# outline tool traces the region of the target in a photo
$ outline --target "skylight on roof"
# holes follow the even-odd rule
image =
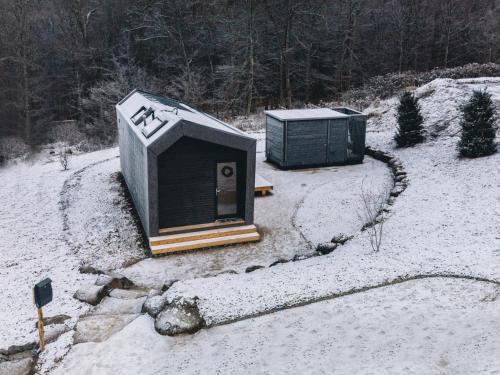
[[[168,120],[163,120],[158,117],[154,119],[142,129],[142,133],[146,138],[150,137],[165,125],[168,123]]]
[[[155,118],[154,113],[154,109],[150,107],[147,110],[145,106],[141,106],[141,108],[131,116],[131,121],[135,124],[133,125],[138,125],[144,122],[143,126],[150,122]]]
[[[142,117],[143,115],[146,111],[146,107],[142,106],[140,109],[131,116],[131,121],[136,125],[137,125],[142,121]]]

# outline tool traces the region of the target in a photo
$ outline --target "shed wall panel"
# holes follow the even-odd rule
[[[364,157],[365,149],[366,125],[367,117],[364,115],[354,115],[349,117],[349,139],[348,156],[348,160],[352,162],[362,162]]]
[[[286,128],[287,133],[286,154],[286,166],[317,165],[326,163],[327,141],[327,130],[328,120],[312,120],[310,121],[288,121]]]
[[[284,161],[283,154],[283,135],[284,130],[283,128],[284,124],[280,121],[269,116],[266,116],[266,158],[271,161],[275,162],[281,165]]]
[[[147,151],[145,147],[127,123],[127,119],[122,115],[120,111],[117,111],[118,129],[120,152],[120,158],[121,170],[141,222],[146,233],[150,234],[148,191],[148,179],[147,156]]]
[[[348,119],[332,119],[329,123],[328,150],[328,163],[332,163],[336,164],[345,162],[347,159],[347,137]]]

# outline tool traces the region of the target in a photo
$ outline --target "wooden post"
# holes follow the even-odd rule
[[[43,315],[42,308],[40,307],[37,308],[38,316],[38,320],[39,340],[39,347],[41,352],[43,352],[45,348],[44,330]]]
[[[37,306],[38,320],[39,341],[39,346],[40,352],[44,351],[45,347],[44,331],[43,314],[42,308]],[[36,305],[35,298],[35,291],[33,288],[33,300]]]

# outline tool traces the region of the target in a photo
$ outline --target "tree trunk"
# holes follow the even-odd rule
[[[30,88],[28,66],[25,60],[22,64],[22,70],[23,92],[23,98],[24,120],[24,135],[26,143],[30,146],[32,146],[32,121],[31,117]]]
[[[246,91],[246,108],[245,113],[247,117],[250,113],[252,108],[253,95],[254,77],[254,52],[253,29],[253,0],[249,0],[249,9],[248,32],[248,74]]]

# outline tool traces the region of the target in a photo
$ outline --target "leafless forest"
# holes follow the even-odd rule
[[[20,0],[0,0],[0,138],[20,141],[31,147],[50,140],[51,128],[60,121],[71,121],[85,138],[100,144],[109,144],[115,141],[114,104],[130,90],[137,87],[186,101],[217,115],[247,114],[259,107],[293,106],[322,99],[337,98],[345,91],[361,86],[373,77],[389,73],[418,72],[454,67],[474,62],[480,63],[499,62],[500,3],[496,0],[325,0],[312,1],[290,0]]]

